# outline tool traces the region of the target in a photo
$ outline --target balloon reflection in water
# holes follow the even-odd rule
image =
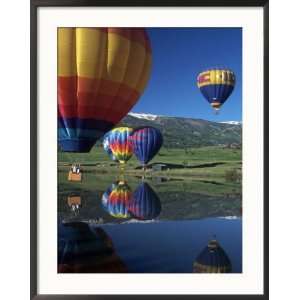
[[[88,224],[81,222],[72,222],[68,223],[60,223],[58,227],[58,273],[102,273],[109,272],[107,273],[115,272],[120,273],[127,272],[127,269],[125,265],[117,255],[114,249],[111,239],[102,228],[98,227],[91,228]]]
[[[76,216],[79,213],[80,209],[82,206],[81,196],[79,195],[70,195],[67,197],[67,201],[69,208],[70,206],[71,211],[75,213]]]
[[[208,242],[208,244],[198,256],[195,261],[193,267],[193,272],[196,273],[231,273],[231,263],[229,258],[226,253],[223,249],[215,239]]]
[[[112,216],[116,218],[128,218],[131,216],[128,210],[128,207],[130,202],[132,198],[132,192],[130,188],[126,182],[124,181],[120,181],[116,183],[114,183],[103,193],[102,198],[102,204],[106,211]]]
[[[142,220],[150,220],[158,217],[161,211],[161,204],[160,200],[158,196],[148,183],[142,182],[137,188],[134,193],[132,201],[129,204],[129,211],[132,213],[133,217]]]

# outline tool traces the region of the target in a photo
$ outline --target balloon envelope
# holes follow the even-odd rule
[[[94,143],[122,119],[137,101],[144,89],[149,78],[151,65],[151,54],[150,43],[146,31],[140,28],[79,28],[66,27],[58,29],[58,139],[62,150],[69,152],[89,152]]]
[[[132,142],[134,152],[139,161],[144,165],[146,164],[157,154],[161,147],[163,143],[163,138],[161,133],[157,128],[151,127],[142,127],[142,128],[135,129],[130,138]]]
[[[211,69],[200,73],[197,78],[197,84],[201,92],[206,99],[214,109],[218,110],[225,102],[233,91],[235,84],[235,76],[233,72],[227,69]]]
[[[132,143],[129,137],[133,130],[132,128],[124,127],[120,127],[114,129],[109,132],[109,142],[112,153],[115,157],[120,163],[125,163],[131,158],[133,154],[133,150]]]
[[[132,192],[130,188],[125,182],[121,181],[119,183],[115,184],[108,188],[108,190],[103,194],[102,199],[102,204],[103,206],[110,215],[116,218],[127,218],[131,217],[131,215],[128,209],[130,201],[132,201]]]
[[[81,222],[72,222],[68,223],[60,223],[58,227],[58,273],[88,273],[111,272],[127,272],[126,268],[124,264],[116,254],[111,240],[104,230],[99,227],[95,228],[92,230],[88,224]]]
[[[160,215],[161,209],[161,204],[160,200],[158,196],[148,183],[142,182],[137,188],[134,193],[132,201],[129,204],[129,210],[135,218],[142,220],[150,220],[154,219]]]
[[[193,270],[197,273],[231,273],[231,263],[229,258],[226,253],[216,240],[211,240],[208,244],[199,255],[194,263]]]
[[[109,132],[105,134],[103,138],[103,148],[104,150],[109,156],[113,161],[117,161],[117,158],[114,156],[110,147],[110,142],[109,138],[110,132]]]

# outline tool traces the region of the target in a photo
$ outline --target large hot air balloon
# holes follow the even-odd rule
[[[117,159],[112,152],[111,148],[110,147],[110,142],[109,138],[110,132],[109,132],[105,134],[103,138],[103,148],[104,150],[109,156],[113,161],[117,161]]]
[[[232,92],[234,88],[235,84],[235,76],[233,72],[227,69],[211,69],[202,72],[198,75],[197,80],[197,84],[199,88],[203,95],[213,108],[218,111],[228,98]]]
[[[109,143],[112,153],[118,161],[122,164],[124,164],[132,157],[133,151],[132,143],[129,137],[133,130],[132,128],[124,127],[119,127],[114,129],[109,132]]]
[[[149,78],[151,63],[151,52],[149,39],[144,29],[136,28],[75,28],[67,27],[58,29],[58,141],[63,152],[89,152],[95,142],[120,121],[128,112],[137,101],[144,89]]]
[[[229,258],[223,249],[215,239],[212,239],[199,255],[194,263],[193,267],[193,271],[196,273],[231,273],[231,263]]]
[[[60,223],[58,226],[58,273],[110,273],[115,272],[119,273],[128,271],[125,265],[118,256],[113,248],[113,244],[109,236],[105,232],[104,230],[99,227],[90,228],[88,224],[81,222],[72,222],[68,223]]]
[[[160,200],[158,196],[152,188],[146,182],[142,182],[137,188],[134,193],[132,201],[129,204],[129,210],[132,214],[134,218],[142,220],[150,220],[154,219],[158,217],[161,211],[161,204]]]
[[[137,128],[132,134],[130,138],[132,142],[134,152],[136,156],[143,166],[144,166],[157,154],[163,143],[163,138],[161,132],[157,128],[151,127],[143,127],[141,128]]]
[[[116,218],[127,218],[131,217],[131,215],[128,209],[129,205],[129,204],[132,200],[132,192],[130,188],[125,181],[121,181],[109,187],[107,191],[103,194],[102,199],[102,205],[107,212],[112,216]]]

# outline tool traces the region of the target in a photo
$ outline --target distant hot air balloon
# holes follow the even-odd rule
[[[125,181],[121,181],[116,184],[113,185],[103,194],[102,199],[102,204],[103,206],[110,215],[116,218],[127,218],[131,217],[131,215],[128,210],[129,204],[132,200],[132,192],[130,188]]]
[[[235,76],[233,72],[227,69],[210,69],[200,73],[197,78],[197,84],[201,92],[206,99],[215,110],[218,111],[228,98],[232,92],[234,88],[235,84]]]
[[[58,273],[110,273],[114,272],[118,273],[127,272],[127,268],[115,252],[112,241],[102,228],[98,227],[94,227],[92,231],[90,227],[87,223],[79,222],[71,222],[67,223],[60,223],[58,226]]]
[[[144,166],[157,154],[161,147],[163,143],[163,138],[161,132],[157,128],[151,127],[143,127],[135,129],[130,138],[132,142],[134,152],[136,156],[143,166]]]
[[[150,74],[151,60],[151,52],[149,39],[145,30],[138,28],[79,28],[65,27],[58,29],[58,140],[62,151],[69,152],[89,152],[97,140],[101,137],[121,120],[138,100],[146,85]]]
[[[132,128],[124,127],[119,127],[114,129],[109,132],[109,142],[112,153],[118,161],[122,164],[126,163],[132,156],[133,152],[132,142],[129,138],[133,130]]]
[[[154,219],[158,217],[161,211],[161,204],[160,200],[158,196],[148,183],[142,182],[137,188],[134,193],[132,201],[129,204],[129,211],[132,213],[133,217],[142,220],[150,220]]]
[[[110,132],[109,132],[105,134],[103,138],[103,148],[104,150],[109,156],[113,161],[118,161],[116,157],[114,156],[110,147],[110,142],[109,138]]]
[[[209,242],[208,244],[199,255],[194,263],[193,267],[193,271],[196,273],[231,273],[231,263],[229,258],[223,249],[215,239]]]

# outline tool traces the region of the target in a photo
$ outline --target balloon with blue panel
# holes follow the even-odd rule
[[[112,153],[115,157],[121,164],[125,164],[132,156],[133,154],[133,150],[132,143],[130,139],[130,136],[133,130],[132,128],[126,127],[117,127],[119,128],[115,128],[109,132],[109,143]]]
[[[144,166],[157,154],[161,147],[163,143],[163,137],[159,129],[153,127],[147,126],[148,127],[143,127],[135,129],[130,138],[132,142],[134,154],[143,166]]]
[[[67,222],[58,224],[58,238],[57,269],[58,273],[98,273],[127,272],[127,269],[124,263],[116,253],[112,240],[108,234],[100,227],[93,227],[83,222]]]
[[[109,132],[105,134],[103,138],[103,148],[106,153],[107,153],[111,160],[116,161],[118,161],[116,157],[114,155],[110,147],[110,133],[112,132]]]
[[[161,203],[159,197],[147,182],[142,182],[136,189],[134,192],[132,201],[129,204],[129,210],[132,214],[134,218],[141,220],[150,220],[154,219],[158,217],[161,211]]]
[[[120,219],[126,218],[130,218],[131,214],[128,209],[129,205],[132,200],[132,192],[128,184],[124,181],[118,181],[120,182],[114,184],[110,187],[108,189],[103,195],[102,198],[102,203],[103,207],[109,214],[115,218],[122,218]]]
[[[200,73],[197,78],[197,84],[202,94],[205,98],[217,112],[221,107],[224,104],[231,94],[234,88],[235,84],[235,76],[234,72],[228,69],[210,69]]]
[[[208,244],[197,257],[193,265],[193,273],[230,273],[232,269],[231,262],[228,256],[224,250],[220,245],[217,240],[213,239],[214,240],[210,240]]]
[[[58,74],[57,78],[58,90],[58,141],[62,151],[67,152],[89,152],[99,138],[114,127],[130,110],[138,100],[145,88],[150,75],[152,57],[150,43],[146,30],[142,28],[132,28],[60,27],[58,31]]]

